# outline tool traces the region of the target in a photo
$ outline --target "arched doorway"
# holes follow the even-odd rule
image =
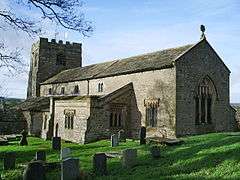
[[[55,137],[58,137],[58,129],[59,127],[58,122],[55,127]]]

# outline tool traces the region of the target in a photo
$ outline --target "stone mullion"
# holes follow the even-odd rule
[[[207,116],[208,118],[208,112],[207,103],[207,99],[208,99],[206,95],[204,99],[205,103],[204,102],[205,106],[205,123],[208,123]]]

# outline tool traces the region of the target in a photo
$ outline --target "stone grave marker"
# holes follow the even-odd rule
[[[16,152],[7,152],[6,154],[5,152],[4,159],[3,165],[5,167],[2,169],[6,170],[15,169],[16,156]]]
[[[106,175],[107,173],[107,157],[105,153],[96,153],[95,155],[94,153],[93,160],[93,167],[94,173],[103,176],[101,175]]]
[[[80,174],[79,159],[77,158],[68,158],[64,160],[61,164],[61,180],[75,180],[80,179]]]
[[[111,146],[114,147],[115,147],[119,145],[118,135],[117,134],[113,134],[111,137]]]
[[[65,148],[61,149],[60,159],[63,160],[67,158],[71,157],[71,149],[69,148]]]
[[[61,137],[53,137],[52,140],[52,149],[55,150],[61,150]]]
[[[21,146],[28,145],[27,138],[27,134],[28,134],[26,130],[24,130],[21,132],[22,136],[19,143]]]
[[[43,166],[44,162],[42,161],[33,161],[29,163],[23,173],[23,180],[46,180],[46,174],[44,164]]]
[[[140,145],[146,144],[146,127],[142,126],[140,130]]]
[[[125,149],[124,151],[123,149],[122,160],[122,166],[126,168],[130,168],[136,165],[137,155],[137,149]]]
[[[41,151],[37,151],[36,154],[35,158],[38,162],[38,160],[45,161],[46,161],[46,152],[43,150],[39,150]]]
[[[161,154],[160,153],[160,147],[158,146],[152,146],[150,149],[151,154],[153,158],[160,158]]]
[[[126,142],[126,135],[124,130],[120,130],[118,133],[118,138],[120,142]]]

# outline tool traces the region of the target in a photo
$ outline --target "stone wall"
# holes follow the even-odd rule
[[[113,92],[129,83],[133,83],[134,94],[133,95],[135,99],[135,109],[132,109],[131,122],[139,122],[140,120],[142,126],[146,126],[145,118],[146,114],[145,115],[146,108],[144,105],[144,100],[150,98],[159,99],[159,104],[157,118],[157,128],[149,128],[148,135],[153,136],[162,134],[162,130],[164,129],[168,132],[168,136],[175,136],[175,99],[176,95],[175,68],[165,69],[124,75],[88,80],[84,81],[64,83],[60,84],[44,85],[41,86],[41,95],[47,96],[47,94],[49,87],[54,87],[54,89],[58,89],[58,93],[60,91],[60,87],[65,87],[65,95],[72,95],[73,87],[78,83],[80,90],[80,96],[89,95],[100,95],[98,96],[106,95]],[[98,92],[98,83],[103,83],[103,92]],[[135,133],[134,137],[138,137],[138,128],[133,132]]]
[[[83,66],[82,65],[82,53],[81,44],[77,43],[73,43],[71,44],[67,41],[65,45],[61,40],[57,43],[54,39],[50,42],[49,43],[47,38],[41,38],[38,42],[33,44],[31,52],[31,59],[29,76],[28,87],[28,97],[33,97],[40,96],[40,83],[41,83],[54,75],[55,75],[64,70],[79,67]],[[61,54],[64,56],[65,65],[60,65],[56,63],[57,57],[57,56]]]
[[[55,110],[54,115],[55,113],[54,122],[54,134],[56,137],[56,131],[58,131],[57,136],[58,134],[62,139],[78,143],[84,143],[85,141],[85,135],[87,128],[87,123],[90,116],[90,98],[86,97],[83,97],[85,98],[70,100],[56,100],[55,103]],[[73,129],[69,129],[65,128],[65,116],[64,112],[67,110],[71,111],[75,111],[73,127]],[[58,126],[58,130],[57,129]]]
[[[23,129],[27,129],[27,122],[26,122],[24,117],[23,117],[22,113],[16,110],[10,109],[4,109],[6,110],[0,109],[0,135],[4,134],[20,134],[20,133]]]
[[[189,51],[176,62],[176,90],[177,94],[176,99],[176,111],[177,120],[176,118],[177,135],[179,136],[191,134],[201,134],[209,132],[228,131],[234,130],[234,118],[232,110],[229,103],[229,78],[230,72],[225,65],[207,42],[208,41],[203,40]],[[213,98],[212,111],[212,124],[196,125],[195,122],[195,107],[194,96],[198,86],[202,79],[207,76],[211,79],[215,87],[215,93]]]

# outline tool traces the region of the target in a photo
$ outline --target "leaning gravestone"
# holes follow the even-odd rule
[[[43,164],[45,163],[42,161],[33,161],[29,163],[23,173],[23,180],[45,180],[46,178],[46,174],[45,169]]]
[[[46,152],[43,150],[38,151],[36,153],[36,157],[35,158],[38,162],[38,160],[45,161],[46,161]]]
[[[113,134],[111,137],[111,146],[114,147],[115,147],[119,145],[118,135],[117,134]]]
[[[61,150],[61,137],[53,137],[52,140],[52,149],[55,150]]]
[[[21,146],[28,145],[27,138],[27,134],[28,134],[26,130],[24,130],[21,132],[22,136],[19,143]]]
[[[16,153],[14,152],[9,152],[5,153],[3,166],[5,167],[2,169],[6,170],[13,169],[15,168],[16,157]]]
[[[61,167],[61,180],[75,180],[80,179],[80,174],[79,159],[75,158],[70,158],[66,159],[62,162]]]
[[[142,126],[140,130],[140,145],[146,144],[146,127],[144,127]]]
[[[71,152],[70,148],[64,148],[60,150],[62,151],[61,152],[60,159],[63,160],[70,157],[71,156]]]
[[[126,168],[130,168],[136,165],[137,153],[137,149],[125,149],[127,150],[123,150],[122,161],[122,166]]]
[[[124,130],[120,130],[118,133],[118,138],[120,142],[126,142],[126,135]]]
[[[107,173],[107,158],[105,153],[96,153],[93,157],[93,169],[95,174],[102,175],[106,175]]]

